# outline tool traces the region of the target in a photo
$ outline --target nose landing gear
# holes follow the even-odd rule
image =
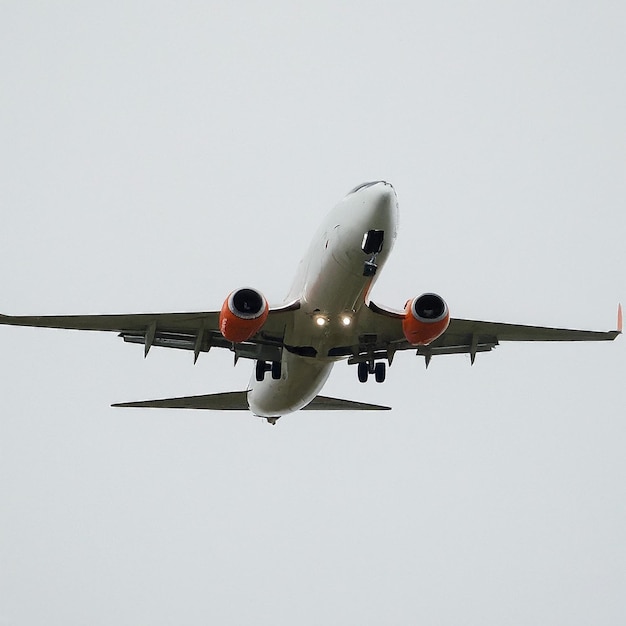
[[[363,276],[368,277],[374,276],[377,270],[377,256],[382,250],[384,238],[384,230],[369,230],[364,235],[362,243],[362,250],[366,255],[371,255],[369,259],[364,262],[363,272]]]

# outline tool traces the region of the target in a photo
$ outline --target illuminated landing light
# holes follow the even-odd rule
[[[317,316],[315,319],[315,323],[319,326],[321,327],[325,325],[326,323],[326,319],[322,316]]]
[[[350,316],[346,315],[343,315],[341,319],[342,324],[347,327],[348,326],[350,325],[352,320],[351,320]]]

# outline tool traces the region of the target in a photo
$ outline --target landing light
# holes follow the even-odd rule
[[[342,315],[341,321],[344,326],[348,326],[351,324],[351,320],[350,316],[346,315],[344,315],[343,317]]]
[[[326,319],[322,316],[317,316],[315,319],[315,323],[320,327],[325,325],[326,323]]]

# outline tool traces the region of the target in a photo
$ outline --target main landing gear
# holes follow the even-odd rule
[[[366,362],[360,362],[358,365],[358,378],[361,383],[367,382],[369,375],[374,374],[376,382],[380,383],[384,382],[386,375],[386,363],[380,362],[373,364]]]
[[[265,377],[265,373],[269,371],[271,372],[272,379],[277,380],[281,378],[282,370],[281,361],[276,361],[269,363],[265,361],[260,360],[256,362],[256,369],[255,373],[256,379],[259,382],[263,381]]]

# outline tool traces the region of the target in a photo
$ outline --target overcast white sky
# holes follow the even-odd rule
[[[204,310],[218,308],[231,289],[252,284],[277,303],[285,296],[297,262],[322,216],[348,189],[364,180],[385,178],[395,185],[400,201],[400,238],[373,294],[375,301],[400,308],[407,298],[432,289],[447,298],[453,316],[598,329],[614,328],[617,301],[626,302],[626,38],[626,5],[622,2],[266,2],[125,2],[3,2],[0,8],[0,311],[15,314]],[[251,365],[214,350],[193,366],[191,354],[154,349],[149,356],[111,335],[2,327],[0,336],[0,625],[322,624],[626,624],[626,414],[625,407],[626,341],[589,345],[503,345],[471,366],[465,356],[434,359],[429,370],[412,354],[398,355],[384,385],[359,385],[354,369],[339,363],[324,391],[329,395],[393,405],[387,413],[302,413],[283,418],[275,428],[246,414],[110,409],[110,402],[245,388]]]

